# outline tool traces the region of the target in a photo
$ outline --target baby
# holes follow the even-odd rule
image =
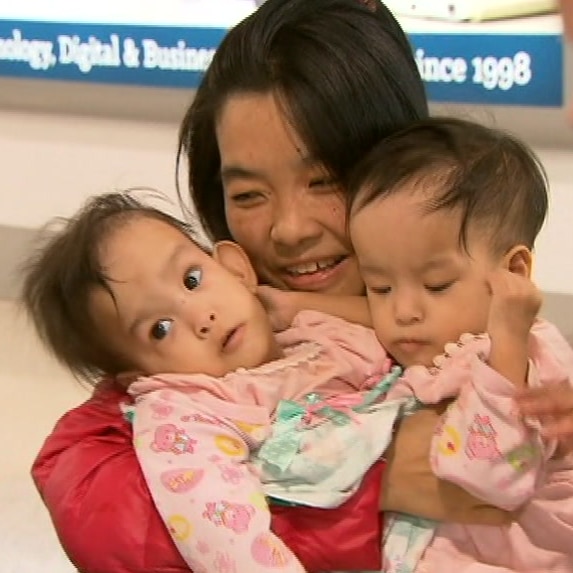
[[[264,307],[255,295],[257,280],[247,256],[235,243],[217,243],[211,253],[199,245],[186,225],[126,194],[109,194],[94,198],[41,250],[28,268],[23,297],[39,333],[55,355],[74,372],[92,380],[106,374],[120,377],[136,400],[133,415],[134,445],[153,499],[183,557],[195,573],[210,571],[304,571],[294,554],[271,531],[267,497],[324,508],[339,506],[353,494],[366,471],[379,459],[391,439],[393,425],[406,402],[379,403],[388,385],[397,375],[372,330],[311,311],[299,313],[290,329],[275,335]],[[379,530],[374,537],[376,547],[364,547],[365,554],[380,555]]]
[[[365,282],[374,327],[379,341],[406,372],[387,397],[413,396],[427,405],[454,398],[435,433],[430,456],[435,475],[458,484],[483,501],[517,513],[516,523],[493,527],[441,524],[414,570],[420,573],[452,572],[461,573],[570,573],[573,569],[573,457],[560,455],[555,441],[545,438],[538,420],[520,418],[514,399],[525,388],[573,381],[573,351],[553,325],[537,318],[542,298],[530,278],[534,243],[546,215],[548,199],[544,171],[532,152],[511,136],[466,121],[432,118],[381,142],[356,169],[350,211],[350,234]],[[385,566],[388,572],[411,571],[387,549]]]

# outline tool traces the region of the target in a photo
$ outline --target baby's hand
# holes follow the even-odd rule
[[[487,330],[493,341],[499,334],[503,339],[521,340],[525,341],[541,306],[542,300],[541,293],[529,278],[523,276],[504,269],[495,272],[490,275],[488,281],[492,296],[489,314]]]
[[[259,286],[257,289],[257,295],[267,311],[270,317],[272,326],[274,331],[282,331],[289,327],[299,310],[296,304],[296,293],[284,291],[268,286]]]
[[[489,360],[489,365],[500,374],[520,388],[526,385],[528,366],[528,343],[529,333],[541,305],[541,295],[535,286],[528,278],[506,270],[500,270],[491,274],[488,281],[492,296],[489,313],[487,331],[491,339],[491,350]]]

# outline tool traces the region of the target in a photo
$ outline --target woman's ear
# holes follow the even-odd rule
[[[228,271],[237,277],[250,289],[255,289],[258,283],[257,277],[249,258],[241,247],[236,243],[229,241],[220,241],[214,245],[212,257]]]
[[[511,272],[527,278],[531,278],[532,264],[532,253],[530,249],[524,245],[517,245],[510,250],[503,258],[503,266]]]

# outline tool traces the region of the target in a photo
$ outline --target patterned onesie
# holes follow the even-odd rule
[[[290,329],[276,336],[286,357],[251,370],[240,369],[221,378],[199,375],[161,375],[140,378],[130,386],[130,391],[136,398],[134,423],[134,445],[154,501],[183,557],[195,573],[254,573],[270,571],[297,572],[305,571],[294,555],[271,530],[264,483],[278,495],[286,489],[276,487],[276,477],[288,448],[288,440],[280,442],[280,457],[268,451],[264,462],[256,466],[249,461],[270,435],[277,408],[295,407],[299,423],[307,426],[319,441],[304,436],[305,432],[288,434],[294,441],[300,468],[306,473],[298,477],[292,471],[293,500],[302,497],[311,505],[334,506],[349,498],[370,466],[382,455],[391,437],[393,425],[404,401],[359,407],[372,392],[379,381],[390,373],[391,363],[379,345],[372,330],[315,312],[306,311],[299,314]],[[331,430],[321,435],[323,421]],[[302,483],[310,483],[310,489],[297,487]]]
[[[456,398],[444,415],[433,439],[430,456],[431,465],[436,475],[459,485],[484,502],[516,513],[516,522],[500,527],[441,523],[416,569],[417,573],[455,572],[464,573],[573,573],[573,456],[562,457],[556,454],[556,444],[542,437],[538,422],[521,418],[514,401],[516,387],[487,365],[491,342],[487,336],[464,335],[458,344],[448,344],[444,355],[436,358],[436,368],[412,367],[406,370],[403,379],[389,392],[388,399],[415,395],[422,403],[435,404],[447,398]],[[573,351],[556,328],[547,321],[538,320],[530,332],[528,387],[573,382]],[[389,571],[399,571],[397,567],[388,566]]]

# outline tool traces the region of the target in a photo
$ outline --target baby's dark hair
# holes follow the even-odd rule
[[[387,138],[376,145],[354,170],[349,182],[350,214],[355,213],[378,199],[384,198],[406,187],[428,193],[428,212],[443,210],[461,210],[460,245],[468,252],[468,228],[487,235],[495,254],[503,254],[516,245],[524,245],[531,249],[546,217],[548,206],[548,184],[544,168],[532,150],[516,138],[504,132],[461,119],[445,118],[434,118],[421,121]]]
[[[153,218],[164,222],[179,230],[202,249],[192,226],[156,208],[144,204],[130,192],[100,194],[90,199],[76,215],[69,219],[59,218],[48,224],[41,234],[41,243],[24,267],[22,301],[42,341],[60,362],[81,378],[94,383],[103,374],[118,374],[124,368],[119,357],[113,355],[113,351],[105,346],[97,335],[89,310],[89,297],[95,287],[104,288],[114,297],[109,285],[110,281],[100,263],[100,248],[113,231],[130,220],[139,217]]]

